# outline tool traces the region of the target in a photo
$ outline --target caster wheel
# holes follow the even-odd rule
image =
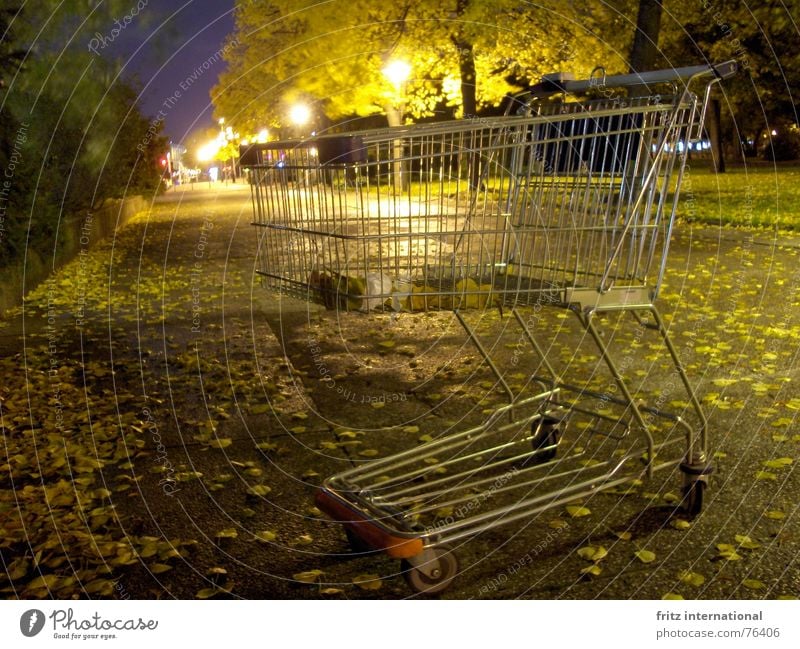
[[[361,555],[378,554],[380,551],[373,548],[369,545],[354,532],[349,527],[345,526],[345,533],[350,547],[353,553]]]
[[[562,420],[553,417],[543,416],[543,417],[531,423],[532,443],[533,450],[537,452],[530,461],[536,464],[542,464],[553,460],[556,456],[558,443],[561,435]]]
[[[699,461],[691,464],[685,462],[680,465],[680,468],[683,473],[683,498],[681,503],[683,511],[692,517],[696,516],[701,512],[703,505],[704,492],[707,485],[708,476],[713,472],[713,466],[709,464]]]
[[[682,507],[685,513],[693,517],[699,515],[702,510],[704,494],[706,484],[703,480],[694,480],[687,480],[683,488],[683,494]]]
[[[435,556],[434,562],[439,564],[432,570],[430,575],[415,567],[407,560],[402,560],[401,567],[406,581],[411,589],[418,593],[433,594],[441,593],[448,588],[458,572],[458,563],[451,549],[445,545],[431,549]]]

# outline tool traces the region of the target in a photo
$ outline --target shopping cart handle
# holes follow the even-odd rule
[[[704,77],[710,77],[716,80],[725,79],[734,75],[738,69],[738,64],[734,59],[723,63],[711,65],[702,65],[609,76],[601,76],[580,80],[573,80],[560,75],[548,75],[531,89],[532,95],[541,97],[558,92],[563,92],[571,94],[580,94],[596,88],[617,88],[665,83],[688,82]]]

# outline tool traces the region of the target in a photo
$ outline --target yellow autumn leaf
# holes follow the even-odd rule
[[[705,582],[705,577],[697,572],[689,571],[681,571],[678,575],[678,579],[683,583],[697,587],[702,586]]]
[[[592,565],[584,567],[580,571],[581,574],[585,575],[598,576],[602,573],[602,569],[597,563],[593,563]]]
[[[752,540],[749,536],[745,535],[738,535],[738,534],[734,537],[740,548],[749,550],[753,550],[761,547],[760,544]]]
[[[669,592],[664,594],[661,598],[663,600],[684,600],[684,597],[682,595],[675,593]]]
[[[761,480],[777,480],[777,475],[774,473],[766,471],[758,471],[754,474],[756,479]]]
[[[374,574],[363,574],[353,578],[353,583],[363,590],[377,590],[381,588],[383,583],[380,577]]]
[[[565,509],[570,516],[574,518],[583,517],[587,516],[591,514],[591,510],[585,507],[578,505],[567,505]]]
[[[324,573],[323,571],[318,569],[313,570],[305,571],[293,574],[293,579],[299,582],[304,583],[311,584],[316,583],[319,579]]]
[[[592,561],[596,562],[601,560],[609,554],[603,546],[593,546],[589,545],[579,549],[577,553],[580,557],[588,561]]]
[[[655,553],[651,551],[642,549],[634,553],[634,554],[641,562],[646,564],[655,561],[656,557]]]

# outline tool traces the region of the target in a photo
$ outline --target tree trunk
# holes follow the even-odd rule
[[[721,108],[719,99],[710,99],[706,114],[706,129],[710,140],[712,157],[711,164],[711,170],[715,173],[725,173],[725,166],[724,153],[722,145],[721,118]]]
[[[639,0],[639,7],[637,17],[637,24],[630,56],[630,73],[649,71],[654,68],[658,53],[658,41],[662,9],[662,0]],[[652,94],[646,85],[632,86],[628,89],[628,96],[633,97],[647,96]]]
[[[400,194],[405,188],[406,184],[406,180],[403,167],[403,147],[402,140],[393,140],[392,149],[392,183],[393,189],[396,194]],[[402,118],[401,109],[393,105],[389,105],[385,107],[388,125],[391,127],[398,127],[402,125]]]
[[[462,118],[474,118],[477,113],[476,84],[476,72],[473,48],[472,44],[465,40],[458,38],[453,40],[458,49],[459,67],[461,85],[462,107],[463,111]]]
[[[637,17],[637,25],[630,56],[630,72],[641,72],[653,69],[658,55],[658,41],[662,11],[662,0],[639,0],[639,5]]]
[[[461,84],[460,86],[462,101],[462,119],[474,119],[477,115],[477,97],[476,88],[477,78],[473,45],[460,28],[459,31],[450,38],[457,49]],[[461,157],[461,173],[466,172],[470,188],[475,190],[478,186],[480,175],[479,162],[480,158],[476,151],[477,145],[474,134],[468,144],[470,151]],[[465,13],[471,0],[457,0],[456,7],[456,14],[460,19]],[[466,162],[466,169],[462,166]]]

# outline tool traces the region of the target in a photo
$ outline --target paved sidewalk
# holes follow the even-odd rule
[[[419,438],[483,421],[488,410],[504,402],[491,375],[450,314],[342,314],[261,290],[253,270],[257,239],[246,185],[172,190],[117,234],[62,270],[0,324],[3,376],[0,404],[6,449],[0,460],[14,482],[0,476],[0,551],[14,578],[0,583],[4,596],[100,596],[292,598],[406,598],[412,595],[391,558],[352,554],[341,530],[313,508],[314,487],[326,476],[353,464],[419,444]],[[626,493],[600,494],[582,503],[589,515],[575,518],[562,508],[470,538],[455,549],[462,569],[444,598],[660,598],[669,592],[688,598],[771,598],[800,595],[798,484],[800,292],[799,239],[751,232],[678,227],[671,249],[666,286],[659,302],[683,361],[708,411],[716,468],[702,515],[678,524],[672,515],[679,476],[663,475]],[[556,360],[577,377],[592,374],[599,363],[562,313],[552,313],[543,332]],[[634,352],[629,370],[662,385],[667,367],[655,341],[635,341],[626,322],[609,317],[603,333]],[[485,343],[508,355],[520,335],[495,311],[470,314]],[[581,557],[586,546],[608,552],[595,562]],[[533,371],[536,361],[528,354],[518,372]],[[47,579],[38,579],[33,556],[37,555]],[[25,525],[13,512],[21,496]],[[347,392],[332,390],[329,376]]]

